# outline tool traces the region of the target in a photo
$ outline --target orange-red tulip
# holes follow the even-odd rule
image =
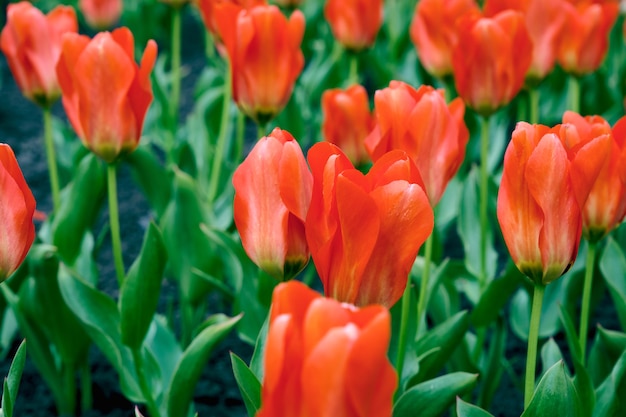
[[[114,25],[119,19],[123,10],[123,5],[122,0],[79,0],[78,6],[88,25],[98,30],[104,30]]]
[[[465,107],[461,99],[457,98],[447,105],[442,91],[423,85],[417,90],[403,82],[392,81],[389,87],[375,92],[375,128],[365,141],[366,147],[374,162],[393,149],[402,149],[415,161],[425,185],[426,192],[433,207],[438,203],[449,181],[456,173],[464,159],[466,145],[469,139],[469,133],[464,121]]]
[[[556,59],[557,42],[560,35],[565,18],[566,0],[553,0],[549,1],[541,0],[487,0],[484,7],[485,16],[493,16],[507,9],[517,10],[523,13],[528,31],[533,44],[533,56],[531,65],[526,77],[529,82],[536,83],[546,77],[553,69]]]
[[[367,92],[362,85],[354,85],[345,90],[339,89],[333,89],[325,91],[322,96],[322,106],[323,118],[322,131],[325,140],[340,147],[345,154],[355,166],[361,166],[369,161],[369,157],[365,147],[365,139],[373,128],[373,122]]]
[[[383,0],[327,0],[324,9],[324,14],[330,26],[335,39],[346,48],[354,51],[358,51],[372,46],[374,43],[379,30],[382,24],[383,14]]]
[[[599,116],[590,116],[584,117],[576,113],[568,111],[563,115],[563,123],[568,123],[575,126],[580,137],[587,141],[599,136],[611,136],[611,148],[609,156],[602,167],[583,208],[583,235],[588,241],[597,242],[617,226],[623,219],[626,214],[626,116],[619,120],[612,130],[610,126],[606,120]]]
[[[35,230],[33,219],[36,204],[33,196],[24,178],[14,154],[9,145],[0,143],[0,192],[2,196],[0,207],[0,282],[6,280],[19,266],[25,258],[34,240]]]
[[[57,6],[47,16],[29,2],[25,1],[8,5],[7,12],[7,23],[0,34],[0,47],[5,55],[9,66],[17,84],[24,95],[29,99],[42,106],[49,106],[59,98],[61,93],[54,68],[61,52],[61,45],[62,35],[67,32],[76,32],[78,27],[74,9],[68,6]]]
[[[228,52],[232,76],[233,98],[243,112],[259,123],[265,124],[279,113],[289,101],[294,85],[304,66],[304,58],[300,46],[304,33],[305,22],[303,14],[298,10],[294,11],[288,20],[277,6],[258,6],[250,9],[239,11],[234,21],[228,9],[219,6],[215,9],[218,29]]]
[[[458,22],[459,40],[453,54],[453,68],[457,91],[467,105],[482,115],[488,116],[501,107],[509,103],[521,89],[532,58],[532,44],[522,14],[510,9],[490,18],[474,14],[463,16]]]
[[[327,296],[356,305],[381,304],[389,308],[400,298],[407,284],[407,277],[420,247],[433,230],[433,213],[423,188],[419,172],[413,161],[404,151],[396,150],[388,153],[375,162],[367,176],[356,170],[338,147],[326,142],[314,144],[307,155],[314,179],[312,200],[306,220],[306,235],[314,262]]]
[[[565,9],[565,20],[559,41],[557,59],[564,70],[575,75],[581,75],[593,72],[600,66],[608,49],[608,37],[619,11],[619,5],[615,2],[605,2],[601,4],[584,2],[576,6],[567,2]]]
[[[573,124],[563,124],[551,129],[545,126],[519,122],[513,134],[504,158],[504,166],[497,204],[497,214],[505,242],[513,260],[521,272],[537,283],[545,285],[563,275],[575,261],[582,232],[582,217],[581,210],[608,154],[611,144],[609,135],[601,135],[590,139],[581,137]]]
[[[475,0],[420,0],[416,6],[410,30],[410,36],[417,50],[420,61],[426,70],[433,75],[441,78],[452,73],[452,52],[458,41],[458,34],[456,28],[456,20],[463,15],[475,11],[479,11]]]
[[[309,252],[305,236],[304,223],[311,199],[312,177],[299,144],[288,132],[276,128],[269,136],[260,139],[242,164],[238,167],[233,176],[233,184],[235,189],[234,210],[234,220],[246,252],[256,265],[279,280],[290,279],[303,269],[309,259]]]
[[[397,376],[387,357],[387,352],[391,333],[389,312],[381,306],[371,306],[361,309],[323,297],[299,282],[291,281],[278,285],[274,291],[265,352],[265,366],[262,390],[262,406],[256,417],[388,417],[392,415],[393,394],[397,386]]]
[[[156,59],[157,47],[155,41],[149,40],[139,67],[134,59],[134,37],[128,28],[119,28],[112,32],[101,32],[91,40],[86,36],[71,34],[64,37],[61,57],[57,66],[57,73],[63,94],[63,102],[66,113],[74,129],[86,147],[107,162],[112,162],[124,154],[132,152],[138,145],[146,112],[153,98],[150,75]]]

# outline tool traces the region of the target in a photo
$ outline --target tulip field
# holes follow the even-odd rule
[[[0,354],[1,416],[270,417],[571,417],[626,417],[626,204],[626,1],[608,0],[35,0],[3,4],[0,70],[4,103],[0,103]]]

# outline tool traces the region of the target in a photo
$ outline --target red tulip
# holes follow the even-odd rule
[[[557,60],[564,70],[575,75],[581,75],[593,72],[600,66],[608,49],[608,37],[619,11],[619,5],[615,2],[605,2],[601,4],[585,2],[576,6],[567,2],[565,9],[565,21],[561,36],[558,41],[558,49]]]
[[[464,121],[465,106],[461,100],[457,98],[447,105],[442,91],[424,85],[416,90],[403,82],[392,81],[389,87],[375,93],[375,128],[367,138],[365,144],[373,160],[376,161],[386,153],[394,149],[400,149],[406,152],[415,162],[424,181],[426,193],[433,207],[438,203],[449,181],[456,173],[464,159],[466,145],[469,139],[469,133]]]
[[[330,26],[335,39],[345,47],[350,50],[357,51],[370,47],[374,44],[378,32],[382,24],[383,4],[383,0],[327,0],[324,9],[324,14]]]
[[[590,139],[581,137],[574,125],[568,124],[559,125],[552,129],[541,125],[531,125],[520,121],[513,133],[511,141],[505,153],[503,173],[497,201],[497,214],[505,242],[513,260],[521,272],[537,283],[547,284],[564,274],[575,261],[582,232],[582,217],[581,210],[608,154],[610,147],[610,136],[603,135]]]
[[[557,42],[562,30],[565,18],[566,0],[527,0],[523,1],[515,0],[489,0],[485,2],[484,11],[486,16],[493,16],[507,9],[517,10],[523,13],[525,21],[533,46],[532,64],[525,78],[532,83],[535,83],[545,78],[552,70],[555,64],[557,49]]]
[[[574,125],[578,131],[578,135],[586,141],[590,141],[599,136],[610,136],[611,146],[609,155],[602,167],[583,208],[583,236],[590,241],[596,242],[605,236],[621,222],[626,214],[626,117],[621,118],[612,130],[606,120],[599,116],[591,116],[583,117],[576,113],[567,111],[563,117],[563,123],[568,123]]]
[[[0,245],[0,282],[6,280],[19,266],[25,258],[34,240],[35,230],[33,219],[36,204],[33,196],[24,178],[14,154],[9,145],[0,143],[0,192],[2,196],[0,207],[0,236],[2,237]]]
[[[510,9],[490,18],[474,14],[467,15],[460,19],[458,24],[459,40],[453,54],[453,68],[457,91],[467,105],[482,115],[488,116],[501,107],[509,103],[521,89],[532,58],[532,44],[522,14]]]
[[[304,224],[311,198],[312,178],[300,147],[293,137],[287,132],[276,128],[270,135],[259,140],[248,156],[235,172],[233,178],[233,184],[235,189],[234,212],[234,219],[245,250],[254,263],[269,274],[280,280],[290,279],[303,269],[310,257],[305,235]]]
[[[49,106],[60,97],[60,90],[54,69],[60,55],[62,35],[67,32],[76,32],[78,27],[74,9],[68,6],[57,6],[47,16],[29,2],[24,1],[8,5],[7,12],[7,23],[0,34],[0,47],[5,55],[14,78],[25,97],[42,106]]]
[[[123,10],[122,0],[79,0],[78,6],[88,25],[98,30],[106,29],[114,25],[119,19]]]
[[[361,309],[322,297],[298,281],[278,284],[274,291],[265,352],[265,366],[262,390],[262,406],[256,417],[320,417],[325,416],[362,417],[390,417],[392,413],[393,394],[397,386],[397,376],[387,357],[391,331],[390,316],[387,310],[381,306],[371,306]]]
[[[369,161],[369,157],[365,147],[365,139],[373,127],[373,122],[367,92],[362,85],[354,85],[345,90],[339,89],[333,89],[325,91],[322,96],[322,103],[323,121],[322,128],[324,140],[339,146],[346,155],[355,166],[363,165]]]
[[[361,306],[375,303],[390,307],[400,298],[407,284],[407,277],[420,247],[433,230],[433,213],[423,188],[419,172],[413,161],[405,152],[398,150],[390,152],[375,162],[368,174],[364,175],[355,169],[338,147],[326,142],[314,144],[307,155],[313,176],[313,195],[306,221],[306,231],[307,239],[316,268],[324,286],[325,294],[338,300]]]
[[[305,22],[303,14],[298,10],[294,11],[288,20],[276,6],[258,6],[247,10],[240,11],[232,21],[232,14],[227,8],[219,7],[215,9],[219,32],[222,37],[229,56],[232,76],[233,98],[244,113],[259,123],[265,124],[279,113],[289,101],[294,85],[304,66],[304,59],[300,46],[304,33]]]
[[[64,38],[61,58],[57,66],[57,74],[63,94],[63,102],[66,113],[76,132],[87,148],[106,161],[111,163],[122,155],[132,152],[138,145],[142,130],[144,118],[153,97],[150,76],[157,54],[156,42],[149,40],[139,67],[134,60],[134,37],[128,28],[119,28],[112,32],[101,32],[91,40],[86,36],[71,34]]]
[[[422,0],[417,3],[410,30],[410,36],[417,50],[420,61],[427,71],[437,77],[442,78],[452,73],[452,52],[458,41],[458,34],[456,28],[456,20],[467,13],[479,11],[475,0]]]

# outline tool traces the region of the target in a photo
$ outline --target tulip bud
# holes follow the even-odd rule
[[[122,0],[79,0],[78,6],[86,21],[89,26],[97,30],[103,30],[109,28],[119,21],[123,8]]]
[[[328,0],[324,8],[324,14],[331,28],[333,34],[337,41],[346,48],[354,51],[358,51],[372,46],[374,43],[382,23],[383,5],[381,0]]]

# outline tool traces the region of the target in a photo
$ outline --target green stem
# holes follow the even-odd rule
[[[244,139],[245,129],[245,114],[239,110],[237,113],[237,126],[235,146],[233,158],[234,163],[237,164],[241,161],[243,154]]]
[[[81,382],[81,411],[84,413],[89,410],[91,410],[93,405],[92,386],[92,382],[91,371],[88,356],[88,354],[81,366],[80,370]]]
[[[490,117],[482,117],[481,131],[480,166],[480,205],[479,210],[481,234],[480,241],[480,265],[481,269],[480,282],[480,287],[484,288],[487,282],[486,257],[488,225],[488,164],[489,128]]]
[[[205,53],[208,60],[208,61],[212,61],[215,57],[215,44],[213,36],[208,30],[205,30]]]
[[[530,118],[529,121],[531,124],[535,124],[539,123],[539,90],[536,88],[532,88],[528,91],[529,97]]]
[[[262,138],[262,137],[266,136],[266,125],[261,124],[257,124],[257,140]]]
[[[139,385],[145,401],[150,417],[160,417],[160,412],[158,407],[157,407],[146,379],[143,368],[143,359],[141,353],[140,348],[132,348],[132,354]]]
[[[193,330],[194,314],[194,310],[192,305],[187,298],[183,296],[181,306],[182,323],[181,324],[181,345],[185,348],[191,343]]]
[[[580,113],[580,93],[581,95],[580,86],[580,81],[578,77],[570,75],[569,80],[569,110],[574,111],[572,112]]]
[[[68,364],[64,364],[63,369],[63,373],[65,396],[65,403],[62,410],[58,410],[60,415],[74,416],[76,408],[76,383],[75,366]]]
[[[579,341],[581,352],[581,359],[584,365],[586,361],[585,360],[587,339],[590,305],[591,293],[593,278],[593,272],[595,263],[597,243],[589,243],[587,254],[582,301],[580,324]]]
[[[171,92],[169,113],[171,122],[171,129],[175,138],[175,134],[178,124],[178,115],[180,98],[181,80],[181,9],[178,7],[173,7],[171,15],[172,19],[171,28]]]
[[[226,64],[223,91],[223,102],[221,120],[219,134],[215,148],[215,152],[212,164],[208,193],[209,201],[213,201],[217,195],[217,191],[225,153],[231,102],[231,84],[232,76],[230,64],[226,58]]]
[[[538,338],[540,323],[542,304],[545,290],[545,286],[541,284],[535,284],[532,305],[528,343],[527,354],[524,400],[524,409],[526,409],[530,403],[534,392],[535,380],[536,361],[538,346]]]
[[[125,277],[124,265],[123,263],[120,230],[117,193],[116,176],[116,165],[112,163],[107,165],[107,171],[109,211],[109,218],[111,233],[112,249],[116,273],[119,287],[121,288]]]
[[[420,287],[417,309],[417,327],[416,331],[419,335],[419,328],[426,311],[427,305],[427,300],[428,286],[432,256],[433,237],[433,233],[431,233],[425,243],[424,267]]]
[[[58,170],[53,139],[51,111],[49,107],[44,107],[43,110],[44,137],[50,181],[51,191],[52,192],[53,208],[55,213],[57,212],[60,206],[60,190]]]
[[[349,53],[349,69],[348,86],[359,84],[358,63],[358,57],[357,53]]]
[[[400,329],[397,353],[396,368],[399,379],[402,380],[403,369],[406,351],[409,316],[411,300],[411,280],[408,276],[406,287],[402,297]]]

